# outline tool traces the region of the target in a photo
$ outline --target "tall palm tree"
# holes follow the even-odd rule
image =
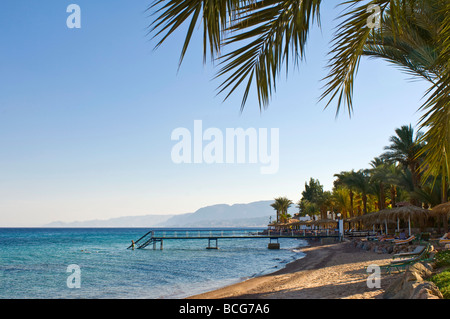
[[[353,217],[353,202],[351,205],[350,201],[350,198],[349,193],[351,192],[350,189],[343,187],[338,187],[333,190],[332,194],[332,198],[334,206],[341,214],[344,217],[342,218]],[[351,214],[349,213],[352,212]]]
[[[387,59],[427,79],[430,83],[427,100],[421,108],[425,112],[420,124],[426,131],[422,141],[428,141],[425,148],[427,163],[423,167],[429,175],[439,170],[448,182],[450,158],[447,154],[450,147],[450,14],[450,2],[445,0],[341,0],[336,3],[346,6],[339,17],[341,21],[330,49],[329,71],[321,98],[329,100],[327,106],[337,100],[337,111],[346,106],[350,115],[353,109],[353,86],[361,58],[365,56]],[[203,27],[203,55],[205,62],[208,55],[220,62],[217,77],[225,78],[219,88],[219,93],[224,93],[226,100],[240,85],[244,88],[241,109],[245,106],[251,87],[255,86],[260,108],[267,107],[283,67],[288,71],[290,63],[296,64],[303,59],[310,29],[313,24],[320,25],[321,0],[154,0],[151,8],[156,16],[149,31],[159,39],[158,47],[176,30],[186,23],[188,27],[180,58],[181,64],[197,24]],[[374,16],[369,8],[374,5],[380,10],[380,28],[370,28],[368,22]]]
[[[277,197],[279,198],[275,198],[275,202],[271,204],[271,208],[272,207],[276,210],[277,214],[277,220],[276,218],[277,223],[282,222],[288,217],[288,213],[287,213],[289,208],[293,203],[291,200],[285,197]]]
[[[348,189],[348,192],[350,209],[349,211],[350,217],[354,217],[354,191],[356,190],[352,181],[351,177],[354,173],[354,171],[349,172],[347,171],[343,171],[343,172],[333,175],[338,178],[334,181],[334,186],[335,188],[344,187]]]
[[[411,125],[407,126],[405,125],[395,130],[396,135],[390,137],[391,144],[385,147],[386,152],[381,155],[381,158],[390,162],[398,162],[405,168],[409,169],[412,175],[412,179],[414,188],[420,188],[420,175],[419,168],[421,163],[420,160],[419,155],[423,145],[420,141],[422,134],[419,132],[414,136],[414,130]]]
[[[356,172],[352,172],[352,174],[350,177],[350,183],[360,194],[361,192],[361,197],[363,205],[363,214],[367,214],[367,202],[368,198],[367,195],[369,194],[370,190],[370,180],[369,171],[364,169],[362,169]]]
[[[375,157],[370,163],[372,168],[369,170],[370,174],[370,180],[375,186],[376,184],[375,190],[375,194],[378,199],[378,208],[381,210],[385,208],[386,198],[386,187],[389,183],[390,171],[384,160],[380,157]]]
[[[445,178],[440,178],[442,191],[442,202],[447,201],[447,194],[450,159],[447,155],[450,144],[450,109],[448,97],[450,92],[448,85],[440,84],[446,78],[448,70],[448,58],[442,59],[446,54],[442,51],[450,52],[442,44],[442,38],[446,31],[444,26],[448,21],[448,1],[433,0],[418,1],[420,10],[407,9],[402,29],[402,33],[398,34],[393,28],[392,20],[387,14],[381,28],[372,32],[364,48],[364,55],[371,57],[384,59],[400,68],[410,75],[428,81],[431,87],[428,93],[435,91],[421,108],[425,112],[420,121],[420,127],[424,132],[419,141],[424,145],[417,155],[426,158],[419,169],[423,172],[422,183],[426,182],[430,176],[434,175],[436,180],[440,174]],[[435,98],[440,95],[441,99]]]
[[[390,186],[390,191],[389,189],[391,203],[390,201],[392,207],[395,207],[397,199],[400,183],[401,185],[400,178],[402,172],[402,168],[398,165],[394,163],[386,163],[385,161],[385,166],[388,170],[387,175],[387,181]]]

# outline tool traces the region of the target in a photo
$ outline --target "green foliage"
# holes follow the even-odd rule
[[[445,267],[450,266],[450,251],[446,250],[448,251],[441,251],[437,253],[435,257],[436,259],[436,263],[437,267]]]
[[[450,270],[445,270],[440,273],[435,275],[430,279],[439,289],[443,295],[445,299],[450,299]],[[440,268],[445,267],[450,267],[450,251],[441,251],[437,253],[435,257],[436,261],[436,266]]]
[[[450,299],[450,271],[445,271],[433,276],[431,279],[432,282],[435,283],[443,295],[445,299]]]
[[[331,192],[323,190],[323,187],[317,179],[310,178],[309,184],[305,182],[305,189],[302,193],[302,198],[297,204],[299,208],[300,212],[303,216],[307,214],[310,216],[320,213],[324,214],[328,210],[332,207],[332,196]]]
[[[293,203],[291,200],[285,197],[278,197],[280,198],[275,198],[275,202],[270,205],[277,211],[277,222],[285,222],[291,217],[287,212],[289,208]]]

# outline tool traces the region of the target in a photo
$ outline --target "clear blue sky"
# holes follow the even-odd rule
[[[200,36],[195,37],[182,66],[178,72],[178,60],[184,33],[179,32],[156,51],[145,27],[153,20],[145,11],[151,0],[119,1],[57,1],[5,0],[0,13],[0,93],[0,226],[38,226],[55,220],[66,221],[110,218],[129,215],[168,214],[191,212],[206,205],[222,203],[243,203],[286,196],[297,202],[306,182],[311,177],[318,178],[326,189],[331,189],[334,174],[346,170],[367,168],[372,158],[380,154],[397,126],[416,123],[420,115],[417,111],[428,83],[408,81],[408,77],[383,61],[363,60],[355,89],[355,112],[351,120],[344,112],[335,120],[335,106],[323,111],[324,103],[317,103],[325,72],[326,58],[335,17],[339,11],[327,2],[322,11],[322,30],[313,30],[308,46],[307,60],[286,79],[280,79],[276,93],[267,111],[260,112],[255,97],[251,96],[243,113],[239,113],[241,96],[237,94],[224,103],[221,96],[216,96],[216,87],[221,83],[213,78],[215,70],[210,62],[203,66]],[[260,164],[174,164],[171,159],[171,150],[175,143],[170,139],[172,131],[179,126],[193,130],[194,120],[203,120],[203,128],[280,128],[280,165],[277,174],[260,175]],[[66,7],[74,2],[81,7],[82,29],[68,29]]]

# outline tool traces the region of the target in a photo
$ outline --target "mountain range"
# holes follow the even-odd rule
[[[235,204],[231,205],[225,204],[220,204],[203,207],[194,212],[181,214],[162,215],[127,216],[102,220],[95,220],[68,222],[57,221],[43,226],[46,227],[266,227],[270,219],[274,220],[276,213],[270,205],[274,200],[263,200],[245,204]],[[295,212],[290,211],[291,215]]]

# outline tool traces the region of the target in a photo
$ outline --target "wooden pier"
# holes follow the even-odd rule
[[[151,230],[128,247],[128,249],[143,249],[151,245],[155,251],[159,242],[159,249],[163,249],[164,240],[208,240],[208,245],[205,249],[218,249],[218,239],[270,239],[268,246],[269,249],[279,249],[280,245],[279,240],[284,238],[311,239],[333,238],[337,241],[341,239],[340,234],[336,231],[332,230],[314,231],[307,230],[285,231],[266,230],[232,229],[216,230],[202,229],[200,230]],[[211,245],[212,241],[216,245]]]

